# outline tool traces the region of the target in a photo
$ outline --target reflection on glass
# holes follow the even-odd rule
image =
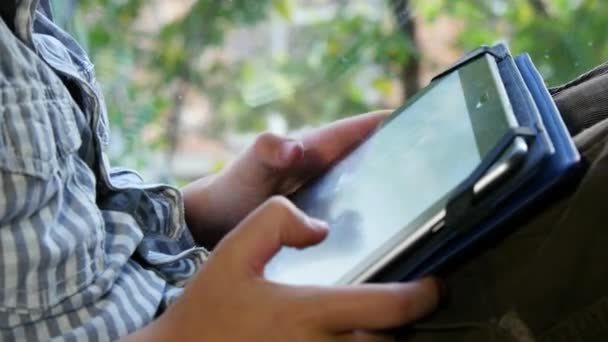
[[[463,180],[479,163],[480,157],[463,92],[459,75],[454,73],[434,85],[427,93],[394,118],[370,140],[365,143],[321,178],[314,182],[310,190],[293,199],[296,204],[311,215],[329,221],[331,231],[326,241],[319,245],[302,251],[285,247],[266,269],[267,278],[277,281],[296,284],[333,284],[339,281],[351,270],[361,263],[380,246],[390,242],[393,237],[429,207],[440,200]]]

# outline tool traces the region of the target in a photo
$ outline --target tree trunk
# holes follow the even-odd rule
[[[406,43],[410,48],[407,62],[402,66],[400,75],[403,86],[403,94],[404,100],[416,94],[420,89],[420,75],[421,67],[419,46],[416,39],[416,23],[411,13],[411,6],[409,0],[392,0],[390,1],[399,29],[406,39]]]
[[[186,95],[189,85],[188,81],[182,78],[178,78],[176,88],[173,94],[173,102],[167,122],[166,135],[168,143],[168,147],[166,153],[166,161],[169,168],[172,166],[173,158],[177,149],[179,142],[181,115],[183,111],[184,98]]]
[[[548,17],[549,13],[547,5],[544,0],[529,0],[529,1],[531,5],[535,10],[538,13],[544,17]]]

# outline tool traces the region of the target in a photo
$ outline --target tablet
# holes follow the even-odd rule
[[[451,193],[475,170],[488,153],[510,129],[518,126],[495,61],[490,55],[484,55],[439,79],[434,81],[404,106],[396,111],[365,141],[325,173],[302,188],[291,197],[294,203],[309,215],[327,221],[330,227],[328,237],[318,245],[301,250],[285,247],[266,265],[265,276],[271,281],[299,285],[326,285],[355,284],[365,282],[393,260],[413,246],[422,238],[442,228],[446,205]],[[503,180],[525,160],[527,145],[522,139],[515,139],[510,149],[475,186],[475,194],[481,195]]]

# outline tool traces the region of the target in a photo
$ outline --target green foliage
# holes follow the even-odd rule
[[[489,44],[498,40],[507,40],[514,52],[529,52],[549,84],[556,85],[566,82],[594,66],[604,62],[608,55],[608,42],[605,38],[604,29],[608,23],[608,16],[603,15],[608,12],[608,2],[600,0],[560,0],[548,1],[516,0],[512,1],[495,0],[454,1],[448,0],[416,0],[415,5],[426,20],[432,21],[440,15],[447,14],[463,19],[465,26],[460,35],[459,46],[465,50],[472,49],[483,44]],[[544,9],[534,7],[534,3],[544,5]]]
[[[107,97],[111,122],[125,136],[123,148],[113,156],[118,159],[140,156],[171,145],[168,123],[179,110],[180,88],[194,88],[209,100],[213,117],[202,134],[220,139],[229,131],[258,131],[266,129],[267,116],[274,113],[282,115],[292,129],[307,125],[314,125],[357,113],[397,104],[400,85],[404,80],[403,68],[414,57],[426,58],[410,38],[403,34],[396,20],[410,20],[409,13],[396,13],[390,4],[400,3],[393,0],[380,7],[367,0],[339,1],[320,0],[306,2],[322,6],[332,3],[337,7],[333,15],[318,14],[305,24],[297,23],[302,0],[195,0],[185,15],[150,32],[138,29],[138,19],[150,2],[142,0],[56,0],[53,5],[64,13],[69,13],[68,2],[77,5],[74,21],[64,23],[87,48],[97,66],[97,73]],[[446,15],[461,23],[455,47],[463,51],[501,40],[507,41],[514,52],[529,52],[549,83],[555,85],[566,81],[603,61],[608,53],[608,40],[604,39],[604,28],[608,26],[608,2],[600,0],[413,0],[400,2],[410,6],[417,24],[424,22],[432,23]],[[250,52],[249,56],[229,62],[216,59],[201,63],[206,52],[223,47],[230,32],[244,28],[250,30],[271,22],[288,27],[290,39],[288,49],[278,52],[270,48],[270,42],[259,42],[262,47]],[[144,139],[145,131],[161,132]]]
[[[163,27],[157,38],[156,50],[152,52],[155,57],[153,66],[161,69],[166,82],[176,77],[188,78],[198,83],[203,83],[203,75],[193,75],[193,68],[192,63],[202,52],[206,47],[221,45],[224,39],[224,35],[237,25],[250,25],[264,19],[268,13],[271,2],[267,0],[258,0],[254,1],[244,0],[219,1],[214,0],[198,0],[186,16]],[[281,4],[286,1],[273,1]]]

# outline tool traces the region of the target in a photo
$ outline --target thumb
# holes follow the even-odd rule
[[[281,196],[275,196],[268,200],[252,213],[227,236],[217,248],[218,254],[225,250],[230,250],[233,257],[234,267],[244,267],[258,276],[262,275],[265,266],[272,257],[284,246],[303,248],[317,244],[327,236],[328,230],[326,223],[308,216],[293,205],[289,200]]]

